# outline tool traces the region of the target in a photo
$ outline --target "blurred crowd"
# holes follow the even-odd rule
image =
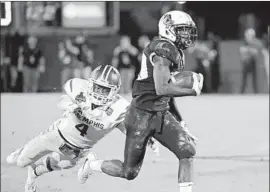
[[[47,64],[47,59],[39,45],[39,37],[30,35],[19,30],[15,31],[11,30],[7,35],[3,36],[1,40],[4,46],[1,46],[1,92],[36,92],[40,91],[40,77],[46,72]],[[57,48],[58,62],[61,69],[60,76],[60,84],[63,85],[69,78],[82,78],[87,79],[94,68],[102,63],[96,60],[95,54],[95,50],[88,41],[89,37],[83,34],[75,37],[67,37],[60,41]],[[126,94],[131,92],[132,85],[140,70],[140,64],[142,60],[142,51],[147,46],[157,33],[142,33],[134,38],[129,32],[125,32],[120,35],[118,44],[114,49],[110,57],[110,64],[118,69],[122,78],[122,82],[121,93]],[[222,39],[218,34],[208,31],[204,38],[199,38],[195,46],[187,51],[194,59],[194,66],[191,70],[204,75],[205,79],[203,90],[204,93],[218,93],[222,84],[221,64],[220,59],[221,55],[220,46]],[[256,29],[246,25],[243,29],[243,37],[241,40],[241,45],[239,51],[239,58],[242,67],[241,72],[241,85],[239,88],[239,93],[244,93],[246,89],[248,77],[251,76],[253,92],[258,93],[257,81],[258,57],[263,57],[264,61],[267,83],[269,83],[269,50],[268,52],[269,43],[267,34],[266,32],[260,40],[256,37]],[[170,10],[175,8],[180,9],[182,4],[178,4],[180,7],[173,7],[165,5],[161,8],[160,13],[157,17]],[[198,21],[198,28],[203,29]],[[196,22],[201,18],[195,18]]]
[[[42,50],[38,46],[38,37],[21,35],[17,32],[12,35],[8,35],[5,40],[6,46],[6,52],[1,48],[1,92],[38,92],[40,76],[46,71],[46,59],[43,54]],[[85,36],[81,35],[73,38],[67,38],[63,41],[59,42],[58,47],[58,58],[61,69],[61,86],[70,78],[82,78],[87,79],[94,67],[100,64],[95,61],[95,52],[88,43]],[[216,35],[212,33],[208,33],[207,37],[207,41],[198,41],[196,45],[189,52],[195,60],[196,64],[192,70],[198,73],[202,73],[205,78],[203,93],[218,93],[221,85],[220,58],[220,49],[219,51],[220,38]],[[122,82],[121,93],[127,94],[131,92],[132,85],[140,70],[140,65],[142,58],[142,50],[150,43],[151,39],[148,35],[143,35],[138,38],[136,46],[131,43],[131,39],[127,34],[120,37],[119,45],[116,46],[112,54],[111,64],[119,70],[122,78]],[[239,92],[244,94],[248,76],[252,77],[252,86],[254,93],[258,92],[257,84],[256,69],[257,58],[259,54],[263,54],[265,59],[265,69],[269,80],[269,52],[267,48],[267,36],[262,42],[256,38],[255,29],[247,29],[245,33],[245,38],[240,49],[240,58],[242,65],[242,83]]]

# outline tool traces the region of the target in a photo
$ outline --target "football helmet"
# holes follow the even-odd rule
[[[195,42],[197,38],[197,28],[194,22],[191,17],[187,13],[180,11],[170,11],[166,13],[160,18],[158,26],[159,32],[160,37],[167,39],[174,43],[179,49],[184,50],[193,45],[194,45]]]
[[[101,65],[103,66],[99,66],[94,70],[92,72],[89,79],[90,85],[89,92],[90,98],[92,103],[99,106],[104,105],[106,105],[112,102],[116,99],[116,96],[120,89],[121,83],[121,79],[120,74],[117,69],[110,65]]]

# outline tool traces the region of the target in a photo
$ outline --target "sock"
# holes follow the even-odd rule
[[[180,192],[192,192],[192,188],[193,182],[186,182],[184,183],[179,183],[179,188]]]
[[[41,165],[37,165],[34,170],[34,172],[37,177],[40,176],[45,173],[50,172],[47,167],[42,164]]]
[[[91,170],[99,172],[102,172],[101,166],[104,160],[92,160],[94,161],[89,161],[89,165],[91,169]]]
[[[47,173],[53,171],[53,170],[50,163],[50,159],[48,156],[45,161],[41,164],[37,165],[34,169],[34,172],[37,177],[43,175],[41,174]]]

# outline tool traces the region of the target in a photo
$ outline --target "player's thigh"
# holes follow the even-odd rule
[[[153,115],[143,110],[140,110],[132,106],[130,106],[130,108],[127,113],[125,120],[125,125],[127,130],[125,148],[125,165],[129,167],[139,166],[142,164],[144,157],[147,143],[149,139],[153,134],[154,132],[154,128],[152,125],[153,121],[154,123],[154,119]]]
[[[60,137],[58,131],[58,126],[65,122],[65,118],[61,118],[56,121],[49,126],[45,131],[40,133],[40,134],[29,141],[23,148],[23,149],[18,157],[17,161],[17,165],[21,167],[24,167],[29,165],[35,162],[41,158],[42,157],[52,152],[57,152],[62,153],[59,151],[59,147],[64,142]]]
[[[23,148],[23,149],[18,157],[17,161],[17,165],[20,167],[24,167],[36,162],[38,160],[42,157],[50,153],[51,152],[47,149],[46,144],[43,137],[39,135],[29,141]]]
[[[190,137],[186,130],[185,129],[187,128],[182,127],[179,121],[177,121],[175,117],[169,112],[166,112],[164,116],[163,126],[161,131],[154,134],[154,138],[156,139],[164,146],[174,153],[179,159],[192,157],[195,155],[196,151],[195,144],[194,140]]]

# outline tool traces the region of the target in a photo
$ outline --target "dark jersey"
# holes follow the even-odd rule
[[[29,47],[25,47],[24,52],[23,50],[24,65],[28,66],[30,68],[37,68],[39,64],[40,58],[42,57],[42,53],[40,49],[39,48],[31,49]]]
[[[150,111],[161,111],[169,109],[168,103],[171,97],[167,96],[158,96],[156,93],[153,75],[153,66],[154,64],[152,60],[155,55],[166,58],[171,61],[170,70],[172,72],[179,71],[183,69],[184,63],[184,56],[182,51],[178,49],[175,45],[165,39],[159,38],[152,41],[143,51],[141,63],[141,69],[137,79],[134,84],[132,92],[133,100],[133,104],[138,108]]]

